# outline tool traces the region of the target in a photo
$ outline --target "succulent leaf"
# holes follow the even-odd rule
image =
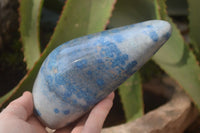
[[[131,0],[133,1],[127,0],[119,0],[116,4],[115,9],[109,23],[108,27],[112,28],[134,23],[139,22],[150,19],[154,19],[156,15],[155,14],[155,6],[153,2],[154,1],[146,0]],[[126,118],[127,121],[139,118],[143,115],[143,105],[142,88],[142,84],[140,80],[140,76],[139,72],[128,79],[124,84],[122,84],[119,88],[119,92],[121,100],[124,110]]]
[[[183,87],[186,92],[193,100],[196,105],[197,105],[198,109],[200,109],[200,96],[199,98],[200,90],[199,88],[200,84],[200,68],[195,57],[193,53],[189,48],[184,41],[183,37],[182,37],[180,32],[176,26],[168,16],[166,16],[166,8],[165,1],[155,1],[158,5],[156,11],[158,12],[159,16],[156,17],[166,20],[172,24],[173,29],[172,36],[169,40],[158,52],[153,58],[154,61],[168,74],[179,83],[179,85]]]
[[[200,61],[200,36],[199,38],[200,30],[200,18],[199,9],[200,1],[198,0],[188,0],[189,10],[189,21],[190,37],[191,43],[194,49],[195,54],[196,53],[198,61]]]
[[[20,0],[20,6],[19,10],[20,16],[20,31],[23,47],[24,57],[27,64],[27,69],[31,69],[36,61],[39,59],[40,55],[40,46],[39,33],[40,17],[43,0]]]
[[[63,42],[70,40],[76,37],[96,32],[103,30],[107,24],[109,18],[113,9],[114,5],[116,1],[114,0],[105,0],[101,1],[97,0],[89,0],[86,2],[81,1],[83,0],[68,0],[65,5],[59,21],[56,27],[55,31],[49,44],[45,50],[44,51],[40,58],[34,66],[20,82],[15,88],[8,93],[2,97],[0,98],[0,102],[1,108],[6,106],[9,102],[17,97],[18,97],[25,91],[31,91],[37,74],[43,61],[51,51]],[[79,24],[78,28],[75,27],[77,23],[75,22],[79,22]],[[84,3],[85,4],[80,4],[80,3]],[[70,15],[70,17],[66,16]],[[97,13],[95,12],[98,11]]]
[[[123,108],[125,113],[126,120],[129,121],[136,119],[142,116],[144,112],[143,111],[143,102],[142,87],[141,80],[139,72],[137,72],[132,76],[124,83],[119,87],[119,92],[122,104],[123,104]]]

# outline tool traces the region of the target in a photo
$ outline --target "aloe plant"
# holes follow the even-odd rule
[[[9,92],[4,96],[0,98],[1,107],[3,107],[9,103],[9,101],[15,99],[15,98],[20,96],[23,92],[27,90],[30,91],[32,90],[33,84],[39,69],[43,61],[48,54],[55,48],[62,43],[77,37],[92,33],[97,32],[104,30],[105,26],[108,22],[109,17],[111,16],[111,12],[115,3],[115,0],[108,0],[110,1],[105,0],[100,2],[97,0],[89,0],[83,4],[80,4],[82,0],[68,0],[64,6],[63,10],[57,25],[53,34],[46,48],[39,59],[31,69],[19,83],[14,89]],[[79,15],[83,17],[76,17],[77,14],[81,14]],[[62,28],[64,24],[65,28]],[[38,10],[40,10],[41,11],[42,10],[38,8]],[[97,12],[94,11],[99,11]]]
[[[200,72],[200,68],[198,64],[194,54],[192,50],[191,51],[181,35],[180,32],[176,26],[168,16],[167,17],[165,1],[159,1],[161,2],[156,2],[157,6],[157,9],[158,13],[157,18],[162,19],[168,20],[172,24],[173,28],[173,32],[171,38],[167,43],[153,58],[155,62],[161,66],[161,68],[180,84],[180,85],[192,99],[197,106],[198,109],[200,109],[200,96],[199,98],[200,90],[199,88],[200,84],[200,77],[199,79]]]
[[[168,15],[166,8],[166,0],[117,0],[117,4],[115,0],[88,0],[84,1],[78,0],[67,0],[53,34],[47,46],[42,54],[40,56],[39,29],[39,23],[43,0],[21,0],[19,12],[20,14],[20,30],[22,41],[24,48],[24,55],[27,64],[28,72],[18,85],[0,99],[1,109],[7,105],[12,100],[20,96],[23,92],[27,90],[31,91],[33,86],[34,81],[41,65],[44,60],[51,51],[62,43],[81,36],[101,31],[107,27],[112,28],[134,23],[150,19],[161,19],[169,21],[173,27],[172,37],[156,55],[152,58],[154,62],[172,78],[179,83],[179,84],[191,98],[200,111],[200,68],[197,59],[199,56],[200,47],[198,35],[200,26],[199,28],[198,22],[200,21],[200,17],[197,11],[199,0],[188,0],[189,14],[189,21],[191,44],[193,46],[193,50],[189,48],[188,44],[184,40],[179,30]],[[140,73],[137,73],[118,88],[127,121],[132,120],[142,116],[143,112],[142,83]],[[107,25],[110,19],[109,25]]]
[[[199,9],[198,11],[198,6],[200,3],[200,1],[196,0],[188,0],[189,10],[189,15],[188,17],[189,21],[190,35],[191,43],[193,46],[195,54],[196,53],[198,61],[200,61],[200,37],[199,39],[200,27],[199,23],[200,21],[200,15],[198,13]]]
[[[20,9],[19,7],[20,13],[20,21],[21,19],[20,30],[24,53],[25,60],[27,64],[27,69],[28,69],[32,68],[35,62],[39,59],[40,55],[40,45],[39,32],[40,16],[43,0],[37,0],[33,1],[21,0],[20,3]]]
[[[113,17],[111,18],[110,27],[116,27],[132,23],[150,19],[162,19],[170,22],[173,27],[173,31],[172,36],[168,42],[163,46],[153,58],[153,59],[161,68],[163,70],[171,77],[180,84],[180,85],[191,98],[197,106],[198,109],[200,109],[200,88],[199,90],[200,82],[200,77],[199,79],[200,72],[200,68],[193,52],[188,46],[184,40],[179,30],[176,25],[172,22],[171,18],[168,16],[166,8],[166,0],[153,0],[155,1],[147,0],[141,0],[143,1],[136,0],[132,1],[124,0],[118,0],[116,5],[116,9],[113,14]],[[191,20],[192,25],[195,31],[191,31],[193,34],[196,33],[195,35],[198,36],[198,27],[194,27],[195,20]],[[134,98],[130,98],[129,100],[123,101],[124,105],[125,113],[126,111],[128,116],[130,108],[125,107],[126,103]],[[193,14],[193,19],[195,18],[195,15],[199,16],[195,11],[198,8],[193,6],[194,9],[191,9]],[[123,21],[119,22],[118,19],[123,19]],[[136,113],[132,111],[134,117]],[[196,48],[196,49],[198,53],[199,48]],[[138,10],[143,8],[143,11]],[[187,4],[189,4],[193,1],[191,1]],[[149,16],[145,18],[144,16]],[[198,21],[200,20],[196,18]]]

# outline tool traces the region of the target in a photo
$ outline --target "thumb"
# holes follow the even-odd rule
[[[32,94],[29,92],[24,92],[22,96],[17,99],[13,101],[5,108],[1,114],[2,115],[6,115],[10,117],[10,116],[12,117],[16,117],[23,120],[27,120],[29,116],[33,113],[33,103]]]

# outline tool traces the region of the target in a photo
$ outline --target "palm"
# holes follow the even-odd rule
[[[33,105],[32,94],[29,92],[27,92],[23,94],[23,96],[10,103],[3,111],[0,115],[0,132],[13,133],[17,132],[24,133],[33,133],[37,132],[38,133],[47,133],[46,129],[45,128],[33,114]],[[105,119],[108,113],[112,106],[112,102],[114,97],[114,93],[112,93],[106,98],[95,106],[90,113],[90,114],[81,119],[75,126],[67,127],[55,131],[55,133],[78,133],[82,132],[89,133],[98,133],[100,132]]]

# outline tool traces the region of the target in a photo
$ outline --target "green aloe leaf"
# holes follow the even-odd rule
[[[13,90],[4,96],[0,98],[0,103],[1,107],[2,107],[6,106],[9,102],[15,98],[20,96],[25,90],[31,91],[33,86],[34,81],[41,65],[44,60],[51,51],[56,47],[66,41],[73,39],[77,37],[104,30],[104,29],[107,24],[115,3],[117,1],[113,0],[88,0],[83,2],[82,0],[68,0],[63,10],[58,23],[51,39],[47,47],[44,51],[41,57],[37,63],[36,63],[32,69],[21,81]]]
[[[114,10],[113,15],[110,20],[109,28],[117,27],[121,26],[135,23],[155,18],[156,17],[155,12],[155,6],[153,1],[151,0],[118,0]],[[141,82],[140,75],[139,73],[135,73],[134,75],[119,87],[119,92],[121,100],[124,110],[127,122],[128,121],[133,120],[138,118],[142,116],[144,108],[143,107],[142,84],[141,86]]]
[[[23,47],[25,60],[27,64],[27,69],[28,69],[32,68],[35,62],[39,59],[40,55],[40,51],[39,32],[39,27],[40,21],[39,23],[41,11],[43,0],[20,0],[20,6],[19,10],[20,16],[20,31]]]
[[[122,25],[127,25],[143,21],[155,18],[154,2],[151,0],[118,0],[115,6],[115,9],[112,16],[110,20],[110,22],[108,26],[112,28],[115,27],[124,26]]]
[[[172,21],[167,15],[165,1],[157,0],[155,0],[155,1],[157,5],[156,11],[158,16],[156,17],[159,19],[163,19],[168,21],[172,24],[173,30],[171,38],[167,41],[167,42],[158,52],[153,58],[153,59],[161,68],[181,85],[190,96],[193,100],[196,105],[197,105],[198,109],[200,109],[200,96],[199,98],[200,90],[200,68],[194,55],[187,45],[185,44],[184,40],[175,24]]]
[[[167,8],[168,12],[168,13],[171,17],[171,15],[174,16],[183,16],[188,14],[187,7],[188,9],[187,4],[187,0],[167,0],[166,2],[168,9]]]
[[[114,2],[115,4],[116,0],[100,0],[102,1],[94,0],[89,0],[82,2],[84,1],[78,0],[68,0],[66,6],[63,11],[62,15],[53,35],[48,47],[47,47],[46,51],[50,51],[61,44],[72,39],[85,35],[93,33],[102,31],[105,27],[111,15],[111,13],[114,7]]]
[[[119,92],[122,104],[123,104],[123,108],[125,113],[126,120],[128,121],[136,119],[142,116],[143,114],[143,102],[142,87],[141,80],[139,72],[137,72],[132,76],[124,83],[119,87]]]
[[[198,0],[188,0],[189,10],[189,22],[190,34],[191,44],[193,45],[195,53],[197,54],[197,58],[199,59],[200,62],[200,36],[199,38],[200,30],[200,16],[199,9],[200,1]]]

